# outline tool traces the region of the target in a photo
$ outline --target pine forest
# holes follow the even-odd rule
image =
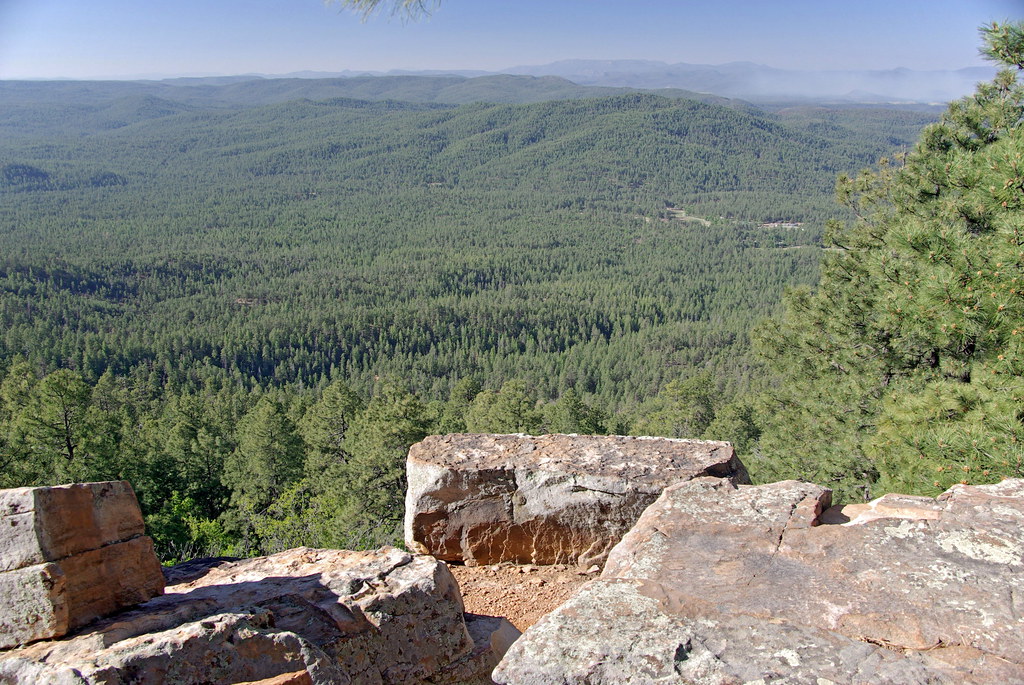
[[[1024,24],[987,26],[985,49],[1004,71],[949,107],[846,106],[798,103],[770,107],[688,92],[581,87],[553,77],[416,77],[108,82],[0,81],[0,487],[127,478],[136,490],[162,559],[267,553],[300,545],[363,548],[400,540],[405,453],[427,434],[456,432],[611,433],[732,440],[756,482],[797,477],[832,487],[841,501],[862,501],[890,491],[935,495],[953,484],[1024,476],[1024,87]]]

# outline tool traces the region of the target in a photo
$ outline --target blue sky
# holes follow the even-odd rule
[[[977,26],[992,20],[1024,18],[1024,0],[445,0],[427,21],[405,22],[382,15],[366,21],[319,0],[0,0],[0,78],[86,78],[259,73],[278,74],[301,70],[476,69],[492,70],[572,58],[607,59],[642,59],[711,64],[745,60],[782,68],[827,69],[950,69],[985,64],[977,55]]]

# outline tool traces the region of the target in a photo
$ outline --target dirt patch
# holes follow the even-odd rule
[[[521,631],[525,631],[542,617],[563,603],[584,583],[599,576],[596,566],[588,570],[566,565],[541,566],[529,565],[499,564],[473,567],[448,565],[459,584],[467,612],[506,618]]]
[[[672,208],[668,208],[667,210],[669,214],[671,214],[673,218],[680,221],[698,223],[704,226],[711,226],[711,222],[702,218],[689,215],[682,209]]]

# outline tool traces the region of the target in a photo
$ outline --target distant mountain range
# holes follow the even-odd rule
[[[905,69],[878,71],[800,71],[776,69],[746,62],[712,66],[633,60],[566,60],[545,65],[513,67],[498,73],[475,70],[362,72],[353,71],[331,72],[302,71],[281,75],[254,74],[117,81],[0,81],[0,96],[13,106],[22,101],[64,100],[71,95],[78,103],[109,101],[110,95],[162,97],[190,107],[255,106],[301,99],[317,100],[345,98],[457,105],[471,102],[522,103],[612,96],[641,91],[673,98],[694,99],[735,109],[764,108],[771,110],[800,105],[851,106],[878,105],[929,111],[941,104],[973,92],[977,82],[992,79],[994,69],[979,67],[948,71],[917,71]]]
[[[509,73],[532,75],[557,75],[582,85],[621,86],[650,89],[657,88],[678,88],[755,101],[789,98],[832,99],[851,102],[944,102],[969,94],[977,82],[991,79],[995,72],[994,68],[978,67],[955,70],[917,71],[903,68],[887,70],[811,71],[784,70],[746,62],[739,62],[721,65],[669,64],[662,62],[630,60],[567,60],[546,65],[517,67],[505,70]]]
[[[472,77],[457,75],[394,75],[372,76],[358,75],[325,77],[307,71],[305,76],[269,77],[258,75],[177,78],[164,80],[116,81],[0,81],[0,135],[32,129],[34,124],[44,127],[57,119],[70,129],[98,127],[118,127],[129,121],[165,116],[173,112],[240,107],[254,107],[300,100],[319,101],[346,99],[356,101],[391,101],[395,103],[420,103],[438,107],[475,103],[522,104],[563,100],[599,98],[637,93],[638,89],[622,87],[582,86],[560,77],[500,74]],[[656,94],[667,98],[693,100],[748,111],[759,109],[746,101],[677,89],[657,89]]]
[[[495,72],[475,70],[425,71],[394,70],[387,72],[296,72],[285,76],[300,78],[314,78],[380,75],[451,75],[471,78],[499,74],[559,77],[583,86],[647,89],[680,89],[761,103],[800,100],[825,101],[854,104],[943,103],[971,93],[977,82],[992,79],[996,69],[987,67],[973,67],[956,70],[921,71],[902,68],[886,70],[837,70],[823,71],[778,69],[748,62],[708,65],[638,60],[564,60],[544,65],[512,67]]]
[[[500,80],[491,80],[497,102],[517,102],[617,94],[611,90],[678,91],[665,94],[670,97],[703,95],[745,101],[759,105],[821,104],[852,105],[940,105],[972,93],[978,82],[992,79],[996,70],[991,67],[970,67],[954,70],[915,70],[904,68],[881,70],[786,70],[748,62],[736,62],[718,65],[675,63],[646,60],[606,60],[572,59],[541,65],[516,66],[494,71],[472,69],[297,71],[284,74],[259,73],[176,77],[142,76],[117,80],[156,82],[179,86],[229,85],[264,79],[270,80],[299,79],[319,81],[365,77],[412,77],[459,78],[473,81],[495,77],[530,76],[548,80],[534,85],[535,97],[522,98],[522,92],[509,97],[500,97]],[[468,101],[465,93],[456,92],[448,94],[433,93],[436,102],[459,103]],[[589,87],[592,91],[585,96],[580,87]],[[552,99],[552,91],[560,91]]]

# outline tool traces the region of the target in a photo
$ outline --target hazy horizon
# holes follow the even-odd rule
[[[486,70],[466,68],[434,69],[429,68],[357,69],[326,70],[306,69],[278,73],[260,72],[231,73],[223,72],[155,73],[104,75],[77,77],[58,76],[54,77],[46,76],[16,78],[0,78],[0,80],[48,81],[79,81],[122,80],[127,81],[191,79],[274,78],[330,78],[335,76],[352,77],[363,75],[385,76],[394,75],[465,75],[469,77],[501,74],[522,75],[518,70],[542,68],[562,62],[590,62],[615,61],[626,62],[631,60],[606,60],[599,58],[571,58],[550,63],[513,65],[502,69]],[[896,72],[908,69],[904,67],[893,67],[886,69],[857,70],[853,69],[805,69],[779,70],[786,71],[817,73],[835,73],[847,71],[883,72]],[[908,70],[920,73],[931,71],[948,73],[959,71],[994,68],[985,64],[952,69]],[[684,64],[706,67],[720,67],[742,63],[738,62],[712,64],[682,63],[671,63],[654,60],[634,60],[665,64],[670,67]],[[772,65],[742,62],[755,66],[777,69]]]
[[[320,0],[290,0],[287,6],[277,0],[223,0],[216,3],[182,0],[173,6],[141,5],[130,0],[98,0],[88,5],[67,0],[0,0],[0,79],[123,79],[250,75],[285,75],[298,72],[465,70],[497,72],[567,60],[635,60],[712,65],[745,62],[786,70],[951,70],[988,65],[978,54],[978,26],[993,21],[1022,18],[1020,3],[1012,0],[884,2],[873,0],[852,4],[802,0],[776,5],[745,0],[681,3],[665,0],[635,0],[629,3],[594,0],[491,2],[444,0],[431,17],[413,23],[380,15],[367,20]]]

